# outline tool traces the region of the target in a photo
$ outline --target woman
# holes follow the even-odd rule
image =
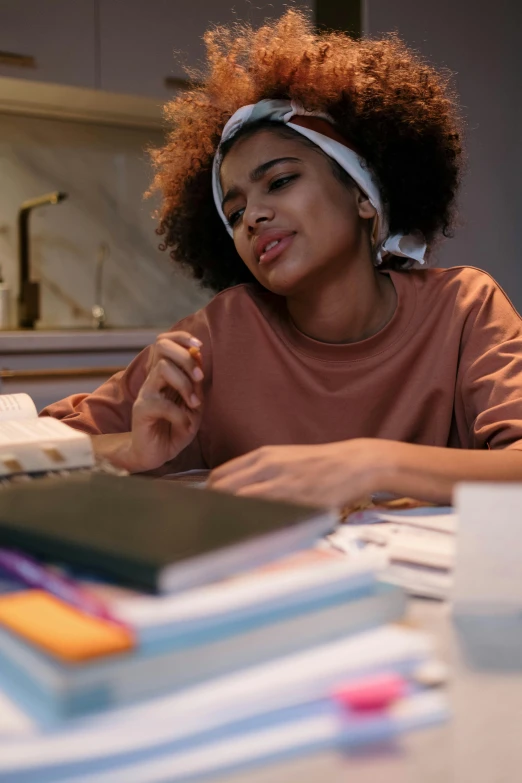
[[[174,127],[166,146],[155,154],[156,186],[164,193],[160,230],[174,260],[219,294],[205,308],[175,325],[129,366],[90,395],[78,395],[51,406],[45,412],[93,435],[96,451],[132,472],[212,468],[209,485],[220,490],[338,506],[382,490],[446,504],[458,480],[522,480],[522,331],[520,319],[504,293],[486,273],[470,267],[426,269],[437,236],[449,233],[461,158],[458,117],[446,81],[395,39],[355,42],[340,33],[317,36],[303,15],[293,11],[257,31],[220,29],[206,36],[210,72],[203,85],[171,102],[167,113]]]

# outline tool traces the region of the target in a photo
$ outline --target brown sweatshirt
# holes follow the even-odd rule
[[[204,406],[201,427],[195,441],[169,464],[169,471],[214,466],[266,444],[315,444],[361,437],[374,437],[435,446],[474,449],[514,447],[522,450],[522,320],[502,290],[487,273],[471,267],[390,272],[398,296],[397,310],[389,323],[373,337],[350,344],[329,344],[316,341],[299,332],[288,318],[284,299],[249,285],[240,285],[218,294],[207,306],[172,327],[187,331],[203,342]],[[76,428],[92,434],[130,431],[132,405],[145,378],[151,348],[147,348],[122,372],[115,375],[90,395],[75,395],[50,406],[41,415],[51,415]]]

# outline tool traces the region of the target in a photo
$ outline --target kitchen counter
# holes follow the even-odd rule
[[[51,403],[72,394],[90,393],[98,387],[108,378],[128,366],[138,353],[153,342],[163,328],[153,328],[130,329],[24,330],[0,331],[0,394],[18,393],[23,392],[30,394],[39,410]]]
[[[103,352],[108,351],[132,351],[136,352],[153,343],[157,335],[163,330],[160,326],[156,328],[103,329],[37,330],[24,330],[0,331],[0,357],[10,354],[45,353],[87,351]]]

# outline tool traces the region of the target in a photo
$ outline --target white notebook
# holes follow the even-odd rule
[[[28,394],[21,394],[0,395],[0,477],[92,467],[94,463],[94,455],[90,437],[73,429],[61,421],[49,417],[39,418],[34,403]]]

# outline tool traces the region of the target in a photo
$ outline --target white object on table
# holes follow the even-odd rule
[[[457,555],[453,596],[453,607],[461,612],[522,612],[522,483],[462,483],[456,488],[455,497],[459,520],[457,539]]]
[[[455,495],[459,518],[455,575],[452,597],[452,610],[461,645],[469,661],[476,668],[509,672],[522,671],[522,577],[520,571],[522,559],[522,483],[462,483],[456,488]]]

